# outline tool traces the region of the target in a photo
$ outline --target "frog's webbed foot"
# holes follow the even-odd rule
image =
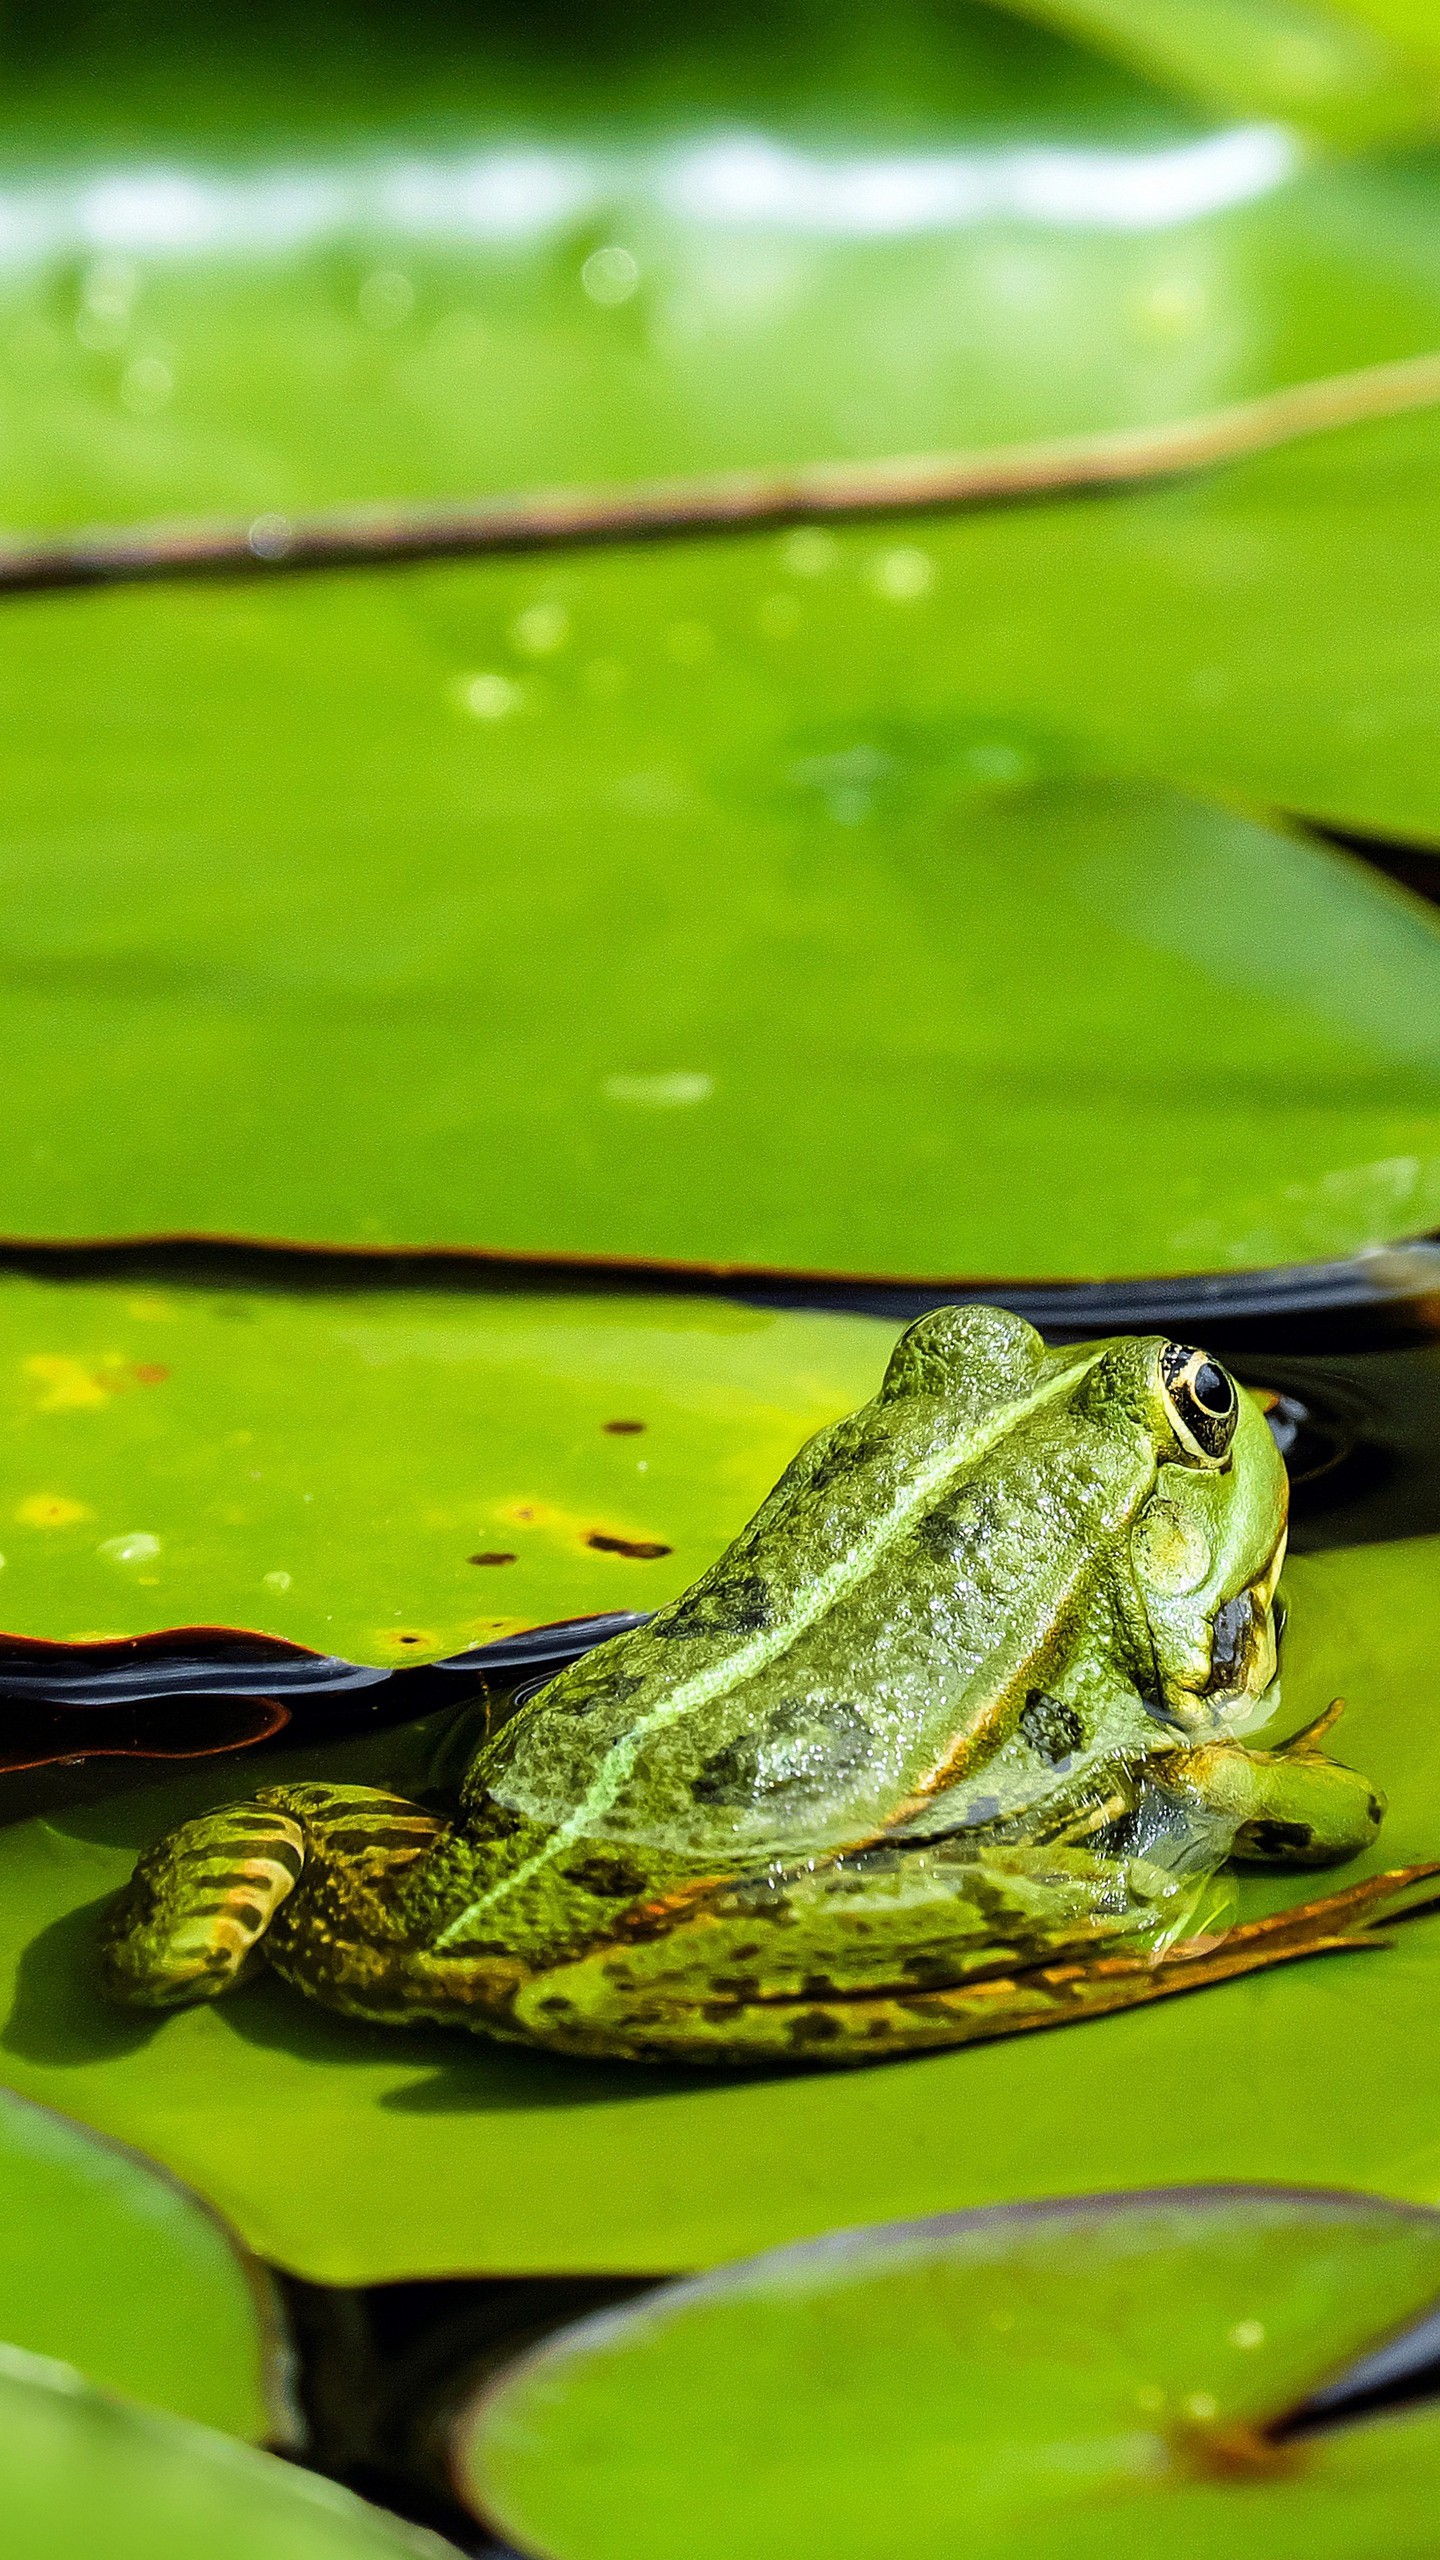
[[[321,1832],[327,1853],[345,1855],[362,1885],[411,1862],[431,1846],[443,1827],[435,1816],[384,1791],[361,1787],[300,1785],[263,1790],[250,1800],[220,1807],[181,1826],[143,1853],[128,1883],[104,1916],[99,1973],[107,1996],[129,2005],[170,2008],[218,1998],[256,1970],[267,1932],[306,1871]]]
[[[1341,1863],[1371,1846],[1385,1813],[1385,1798],[1361,1774],[1328,1756],[1321,1746],[1341,1714],[1344,1702],[1337,1699],[1316,1719],[1274,1750],[1251,1749],[1230,1738],[1179,1748],[1157,1764],[1156,1781],[1163,1794],[1233,1825],[1229,1857],[1246,1862],[1313,1867]]]

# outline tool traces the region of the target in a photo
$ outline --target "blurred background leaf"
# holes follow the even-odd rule
[[[922,543],[853,532],[812,579],[776,539],[662,554],[304,581],[260,595],[191,590],[29,603],[0,619],[0,672],[14,723],[0,766],[2,1104],[18,1143],[0,1170],[0,1233],[73,1238],[199,1233],[359,1245],[448,1246],[926,1278],[1120,1275],[1326,1258],[1420,1230],[1440,1217],[1440,926],[1431,911],[1339,854],[1160,788],[1084,780],[1102,721],[1126,764],[1205,756],[1223,789],[1227,764],[1284,763],[1286,684],[1307,755],[1345,763],[1345,723],[1320,724],[1316,701],[1371,688],[1316,596],[1341,568],[1401,591],[1384,646],[1399,679],[1373,716],[1401,746],[1388,786],[1434,795],[1435,627],[1418,627],[1434,571],[1413,509],[1296,541],[1293,510],[1236,530],[1186,525],[1174,495],[1143,521],[1080,504],[933,527]],[[1329,653],[1324,686],[1294,672],[1288,637]],[[525,650],[542,612],[566,644],[538,664]],[[1229,676],[1241,649],[1264,669],[1262,703]],[[1217,611],[1244,637],[1183,629]]]
[[[761,14],[710,0],[678,21],[636,0],[604,16],[555,0],[542,7],[265,8],[215,22],[153,4],[124,11],[9,9],[1,35],[8,150],[0,197],[1,518],[15,527],[212,509],[245,513],[984,442],[1167,419],[1300,379],[1429,348],[1440,342],[1440,205],[1429,151],[1326,162],[1268,117],[1289,109],[1266,96],[1183,98],[1060,33],[979,6],[863,5],[836,12],[789,0]],[[1235,30],[1270,61],[1269,16],[1296,23],[1290,54],[1383,45],[1306,0],[1173,0],[1087,8],[1077,0],[1081,36],[1120,34],[1147,72],[1168,71],[1166,30],[1201,17],[1190,50],[1227,60]]]
[[[0,2346],[0,2485],[10,2560],[71,2560],[78,2552],[103,2551],[107,2560],[193,2560],[201,2550],[216,2560],[251,2560],[259,2548],[272,2560],[447,2560],[456,2560],[450,2546],[359,2500],[335,2484],[174,2416],[118,2404],[89,2387],[67,2366]]]
[[[929,1277],[1122,1275],[1347,1255],[1440,1216],[1434,922],[1336,853],[1298,846],[1231,811],[1287,809],[1346,832],[1438,843],[1436,423],[1420,415],[1341,433],[1162,490],[653,550],[9,603],[0,632],[3,1105],[17,1133],[0,1186],[0,1232],[71,1238],[184,1231],[365,1244],[443,1244]],[[427,6],[405,22],[357,4],[179,39],[174,9],[6,21],[15,147],[0,195],[1,505],[13,525],[201,506],[271,517],[318,504],[1142,424],[1440,341],[1440,185],[1433,148],[1325,159],[1279,125],[1217,121],[1062,33],[981,6],[830,13],[789,0],[758,29],[717,4],[676,25],[639,7],[588,33],[584,14]]]
[[[1428,0],[998,0],[1000,5],[1089,41],[1142,72],[1209,106],[1282,118],[1344,146],[1433,131],[1440,120],[1440,25]]]
[[[79,2368],[97,2385],[244,2438],[283,2440],[291,2433],[275,2309],[261,2270],[244,2256],[222,2224],[183,2187],[127,2150],[5,2092],[0,2094],[0,2340]]]

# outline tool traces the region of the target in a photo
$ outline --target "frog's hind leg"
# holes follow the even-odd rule
[[[716,1894],[665,1934],[617,1941],[531,1981],[514,2001],[514,2026],[566,2051],[736,2065],[770,2062],[852,2064],[1057,2026],[1150,2002],[1303,1957],[1382,1944],[1369,1925],[1440,1870],[1417,1867],[1371,1878],[1338,1894],[1222,1933],[1166,1942],[1178,1880],[1133,1876],[1129,1911],[1108,1904],[1102,1866],[1075,1852],[1004,1852],[950,1871],[942,1854],[891,1873],[862,1857],[800,1880],[769,1879]]]
[[[317,1832],[324,1831],[326,1848],[355,1860],[358,1874],[370,1882],[380,1867],[406,1866],[430,1847],[443,1827],[435,1816],[384,1791],[361,1787],[295,1785],[261,1791],[252,1799],[214,1809],[177,1828],[142,1855],[127,1885],[104,1917],[100,1951],[100,1981],[108,1996],[127,2005],[170,2009],[218,1998],[249,1976],[262,1960],[265,1935],[315,1859]]]

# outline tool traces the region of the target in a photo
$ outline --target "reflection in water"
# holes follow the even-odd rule
[[[0,265],[18,269],[71,253],[99,258],[292,255],[352,237],[382,237],[438,247],[530,243],[621,206],[706,228],[758,227],[819,237],[898,238],[1000,221],[1052,228],[1146,233],[1192,222],[1267,195],[1297,173],[1300,155],[1292,139],[1277,128],[1252,125],[1168,147],[1130,150],[1040,147],[823,155],[752,133],[727,134],[650,152],[531,148],[254,168],[227,174],[175,165],[126,165],[73,180],[37,180],[0,189]],[[594,299],[620,299],[633,288],[631,253],[621,247],[599,250]],[[126,279],[111,268],[107,285],[123,292]]]
[[[1271,1419],[1292,1477],[1291,1546],[1296,1554],[1440,1532],[1440,1344],[1430,1342],[1401,1348],[1300,1356],[1280,1352],[1230,1355],[1236,1373],[1248,1383],[1278,1391],[1283,1401]]]

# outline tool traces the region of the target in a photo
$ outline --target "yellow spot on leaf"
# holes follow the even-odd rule
[[[526,1498],[502,1507],[496,1516],[523,1526],[566,1529],[579,1526],[577,1517],[541,1500]]]
[[[444,1650],[442,1638],[434,1631],[418,1628],[406,1627],[376,1631],[374,1642],[382,1649],[397,1656],[436,1654]]]
[[[45,1528],[66,1526],[91,1519],[93,1515],[89,1507],[62,1496],[51,1494],[37,1494],[23,1500],[16,1508],[15,1517],[21,1524]]]
[[[175,1310],[172,1302],[157,1294],[137,1294],[126,1301],[126,1312],[133,1319],[141,1321],[169,1320],[174,1316]]]
[[[37,1409],[42,1412],[70,1411],[102,1407],[109,1402],[113,1391],[111,1383],[100,1377],[75,1358],[63,1355],[33,1355],[23,1362],[23,1372],[44,1390],[37,1399]]]

